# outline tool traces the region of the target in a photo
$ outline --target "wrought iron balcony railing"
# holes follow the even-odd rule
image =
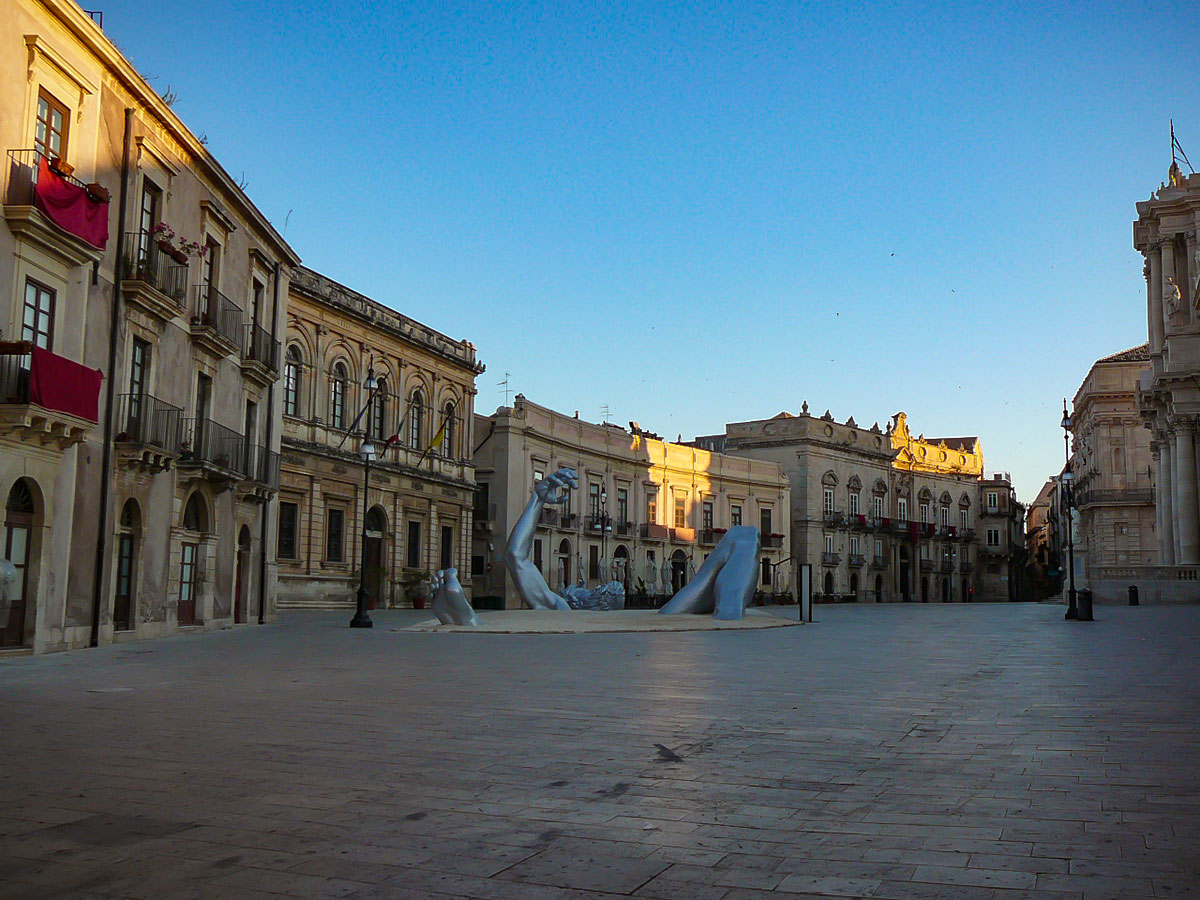
[[[840,555],[835,552],[822,552],[822,564],[828,566],[837,566],[840,562]]]
[[[183,410],[148,394],[122,394],[118,399],[116,441],[145,444],[160,449],[167,454],[180,454],[183,438]]]
[[[125,233],[124,279],[146,284],[172,300],[182,308],[186,302],[188,266],[167,253],[151,235],[143,231]]]
[[[196,286],[192,311],[192,325],[209,329],[233,347],[241,347],[243,342],[243,310],[213,286],[201,284]]]
[[[278,372],[280,351],[280,342],[274,339],[267,330],[256,324],[246,324],[245,329],[245,342],[243,352],[243,359],[249,362],[256,362],[272,372]]]
[[[185,446],[179,462],[181,466],[190,464],[195,465],[206,464],[241,474],[245,468],[245,442],[242,435],[233,430],[206,419],[189,418],[184,420]]]

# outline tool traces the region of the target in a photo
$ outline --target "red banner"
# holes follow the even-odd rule
[[[94,201],[83,187],[72,184],[52,171],[43,157],[39,162],[39,171],[35,194],[36,207],[60,228],[84,240],[98,249],[104,249],[107,243],[109,202]]]
[[[29,396],[30,402],[46,408],[70,414],[94,422],[98,422],[98,399],[103,373],[41,348],[33,347],[30,371]]]

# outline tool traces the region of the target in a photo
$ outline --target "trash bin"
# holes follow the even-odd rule
[[[1139,606],[1139,595],[1137,585],[1131,585],[1128,589],[1128,606]]]
[[[1077,599],[1078,617],[1079,621],[1093,621],[1093,595],[1091,590],[1085,589],[1078,592]]]

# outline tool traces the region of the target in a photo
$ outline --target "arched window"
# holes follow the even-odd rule
[[[387,387],[385,378],[381,377],[377,379],[377,387],[371,402],[371,416],[369,434],[379,440],[384,440],[391,435],[386,434],[387,424],[386,420],[387,404]]]
[[[562,588],[571,584],[570,577],[570,560],[571,548],[568,540],[564,539],[560,543],[558,550],[559,562],[559,572]]]
[[[419,389],[412,392],[409,404],[409,420],[408,424],[409,430],[409,446],[415,449],[421,449],[423,445],[423,434],[425,410],[423,396]]]
[[[345,364],[339,360],[334,366],[331,375],[330,415],[329,420],[331,426],[340,429],[345,427],[345,413],[346,391],[348,378]]]
[[[300,350],[295,344],[288,348],[286,355],[284,386],[284,414],[296,417],[299,413],[299,386],[302,361]]]
[[[188,499],[183,514],[182,527],[186,530],[203,533],[209,531],[207,508],[201,495],[197,492],[193,492]]]
[[[3,532],[0,532],[0,553],[10,561],[16,570],[16,582],[8,587],[11,604],[0,619],[0,646],[20,646],[26,643],[26,609],[28,605],[29,569],[36,571],[35,549],[32,545],[34,537],[35,505],[33,493],[27,480],[22,478],[16,481],[10,491],[7,499]]]
[[[455,404],[451,401],[447,401],[443,408],[443,420],[444,434],[441,449],[444,456],[450,459],[455,458],[456,425],[455,418]]]

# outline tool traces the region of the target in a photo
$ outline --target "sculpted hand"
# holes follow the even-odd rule
[[[578,479],[576,471],[571,468],[562,468],[535,484],[535,493],[539,500],[545,503],[561,504],[567,502],[567,494],[559,492],[566,488],[578,488]]]

